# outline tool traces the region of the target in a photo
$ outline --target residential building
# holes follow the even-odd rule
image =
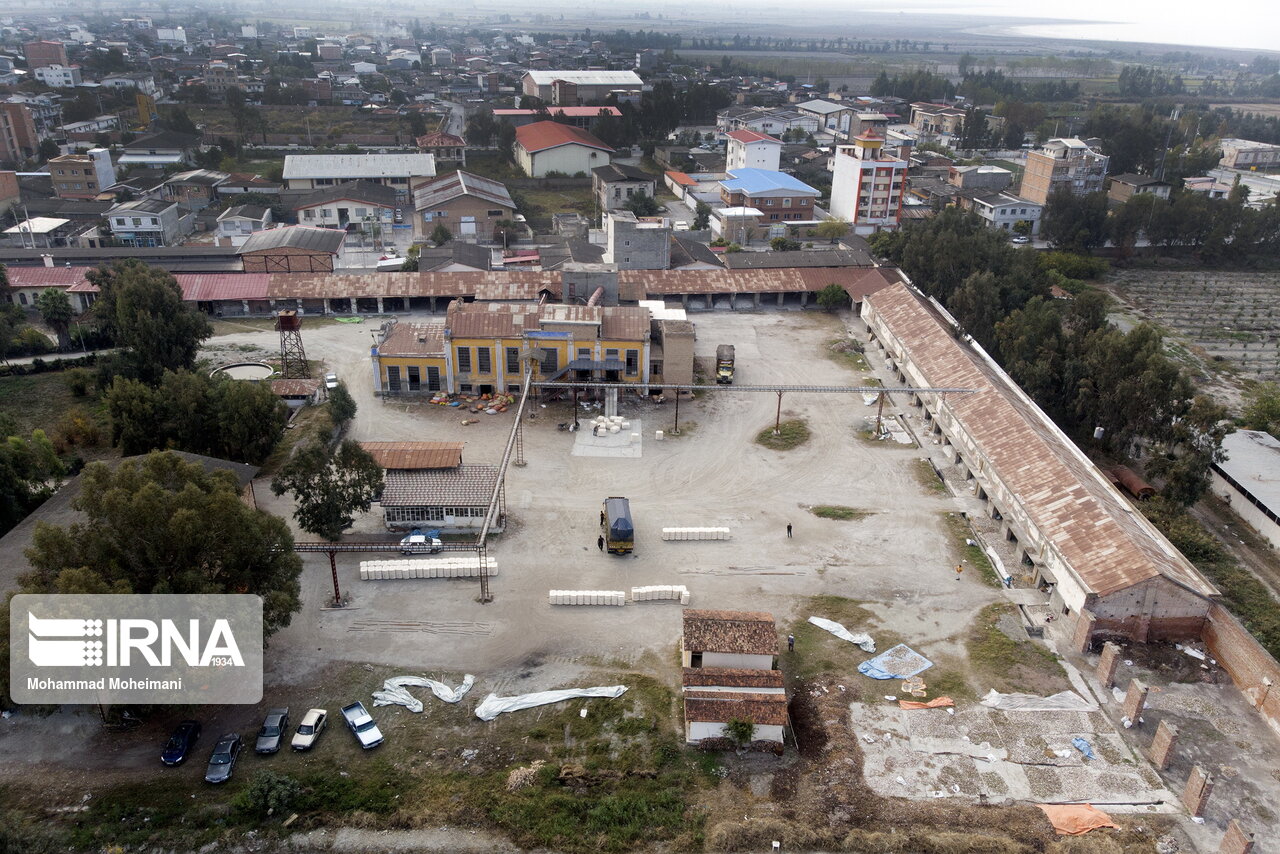
[[[32,75],[40,82],[55,88],[69,88],[81,85],[83,81],[80,65],[49,64],[32,69]]]
[[[944,137],[957,136],[962,133],[966,114],[965,110],[949,106],[924,102],[917,102],[910,105],[910,124],[926,138],[942,136]]]
[[[453,55],[452,51],[446,48],[435,48],[430,51],[431,64],[435,67],[448,67],[453,65]]]
[[[722,739],[727,737],[727,724],[731,721],[750,721],[754,726],[752,741],[783,743],[785,728],[788,724],[788,703],[781,671],[773,669],[706,667],[697,668],[685,667],[682,672],[682,686],[686,743],[695,744],[707,739]]]
[[[544,177],[551,172],[572,176],[579,174],[586,175],[596,167],[610,162],[613,149],[585,130],[551,121],[543,121],[516,128],[515,153],[517,163],[529,177]]]
[[[143,199],[120,203],[106,212],[105,217],[113,240],[120,245],[142,247],[174,246],[180,243],[184,232],[183,217],[176,202],[157,199]]]
[[[760,107],[732,107],[720,112],[717,116],[717,129],[725,133],[735,130],[751,130],[777,137],[798,131],[804,134],[817,134],[823,126],[815,115],[791,109]]]
[[[643,390],[651,379],[650,312],[638,306],[569,305],[553,303],[467,302],[458,299],[449,304],[444,324],[392,324],[372,350],[373,367],[380,393],[390,395],[433,392],[470,393],[519,392],[529,354],[533,354],[535,376],[545,379],[621,382]]]
[[[1183,179],[1183,191],[1205,193],[1210,198],[1227,198],[1232,190],[1233,185],[1220,181],[1212,176],[1199,176]]]
[[[764,228],[814,220],[814,205],[820,196],[820,192],[790,175],[780,172],[748,168],[729,171],[725,179],[720,182],[721,201],[728,208],[753,208],[761,211],[759,223]]]
[[[904,196],[904,184],[908,163],[897,155],[886,152],[884,137],[869,131],[853,138],[852,144],[837,146],[832,162],[833,170],[830,213],[834,218],[850,222],[854,234],[865,236],[881,230],[897,228],[900,223]]]
[[[821,129],[838,136],[847,137],[850,133],[856,108],[851,105],[835,103],[821,99],[817,99],[796,104],[795,109],[800,112],[814,116],[819,122]]]
[[[743,129],[729,132],[726,136],[727,141],[726,156],[726,170],[731,171],[748,168],[770,171],[779,171],[780,158],[783,145],[781,141],[769,135],[751,130]]]
[[[91,119],[60,125],[57,130],[70,140],[85,139],[101,133],[109,133],[120,129],[120,123],[119,116],[114,114],[104,114]]]
[[[620,210],[606,212],[604,219],[606,246],[602,259],[603,263],[612,265],[619,270],[638,270],[642,269],[665,270],[670,266],[672,228],[669,220],[663,217],[638,217],[630,211]]]
[[[444,225],[455,238],[463,241],[490,240],[499,221],[514,220],[515,205],[507,189],[502,183],[460,170],[422,185],[414,191],[414,233],[417,238],[428,239],[437,226]]]
[[[343,48],[341,44],[327,43],[321,43],[316,46],[316,54],[321,61],[336,61],[341,60],[343,53]]]
[[[624,208],[633,195],[644,195],[652,198],[656,196],[657,177],[630,165],[611,163],[591,170],[592,175],[593,193],[601,211],[610,211]]]
[[[999,192],[1008,188],[1014,179],[1012,171],[997,166],[983,165],[950,166],[947,181],[950,185],[966,190],[985,190]]]
[[[695,669],[712,668],[726,668],[765,671],[775,670],[779,644],[773,616],[766,612],[687,609],[682,613],[683,629],[681,645],[682,667]]]
[[[7,96],[3,102],[24,105],[29,112],[34,129],[35,146],[39,140],[55,134],[62,122],[61,96],[53,93],[43,93],[36,95],[18,93]]]
[[[177,47],[186,48],[188,43],[186,31],[183,27],[157,27],[155,30],[155,36],[157,41],[164,45]]]
[[[713,208],[710,224],[713,235],[731,242],[745,245],[758,236],[763,212],[757,208],[741,205]]]
[[[117,73],[105,76],[100,80],[101,85],[115,89],[126,89],[130,88],[137,89],[140,93],[155,97],[161,95],[161,89],[157,84],[152,73]]]
[[[202,71],[202,81],[212,96],[219,99],[224,98],[228,90],[234,87],[240,88],[241,75],[237,66],[233,63],[221,60],[211,60]]]
[[[1225,168],[1248,170],[1264,169],[1280,166],[1280,145],[1269,144],[1236,138],[1227,138],[1220,141],[1219,145],[1223,153],[1219,164]]]
[[[466,159],[466,143],[463,138],[450,134],[437,131],[418,137],[415,142],[420,150],[433,156],[437,166],[444,164],[465,167]]]
[[[407,154],[356,154],[286,155],[282,175],[287,189],[315,189],[334,186],[353,181],[363,181],[377,183],[394,189],[402,201],[406,201],[414,188],[436,176],[435,163],[432,154],[411,153]]]
[[[253,232],[243,243],[239,252],[245,273],[296,273],[333,272],[335,259],[344,243],[345,232],[340,230],[295,226],[286,226]]]
[[[217,236],[219,245],[242,246],[249,236],[256,232],[269,228],[272,223],[272,213],[269,207],[258,205],[240,205],[227,208],[217,217]]]
[[[17,173],[9,170],[0,170],[0,215],[7,213],[21,201],[21,189],[18,182]]]
[[[5,245],[31,249],[67,246],[74,233],[87,227],[82,223],[77,223],[65,218],[34,216],[4,230],[3,237]]]
[[[1161,199],[1168,199],[1172,188],[1169,184],[1150,176],[1146,176],[1128,173],[1110,177],[1108,184],[1108,199],[1113,202],[1122,203],[1139,194],[1149,194]]]
[[[1010,231],[1020,222],[1030,223],[1030,236],[1035,236],[1039,234],[1043,209],[1042,205],[1006,193],[986,191],[977,191],[957,195],[957,206],[972,211],[985,221],[989,227]]]
[[[1238,430],[1224,437],[1222,444],[1226,459],[1211,465],[1210,485],[1213,492],[1227,502],[1233,512],[1276,548],[1280,548],[1280,441],[1266,432],[1253,430]]]
[[[847,134],[848,138],[866,134],[870,130],[882,136],[886,136],[890,118],[882,112],[870,111],[859,111],[854,113]]]
[[[194,210],[201,210],[209,205],[215,197],[221,184],[230,178],[229,173],[219,171],[199,169],[173,174],[163,183],[161,191],[163,198],[181,203]]]
[[[1101,153],[1096,144],[1076,138],[1048,140],[1039,150],[1029,152],[1019,194],[1023,198],[1042,204],[1046,203],[1051,195],[1060,189],[1065,189],[1078,196],[1103,190],[1110,157]]]
[[[603,115],[611,116],[616,118],[621,117],[621,112],[617,106],[555,106],[545,110],[500,108],[492,110],[495,118],[518,127],[545,120],[549,116],[562,123],[569,124],[587,131]]]
[[[520,78],[523,95],[540,98],[544,103],[569,107],[603,102],[610,94],[618,91],[627,92],[639,92],[643,90],[643,80],[633,71],[575,70],[529,70]]]
[[[0,162],[8,164],[17,164],[36,155],[39,144],[39,139],[31,110],[24,104],[12,102],[0,102]]]
[[[110,150],[103,148],[94,148],[83,154],[63,155],[49,159],[48,166],[55,195],[61,198],[93,199],[102,191],[115,185],[117,180],[115,169],[111,161]]]
[[[194,165],[194,153],[200,149],[200,140],[199,136],[167,131],[140,138],[122,146],[123,152],[117,162],[123,166],[141,166],[161,169],[181,164]]]
[[[326,228],[344,229],[355,226],[368,230],[376,226],[389,227],[393,225],[395,212],[403,204],[400,195],[395,188],[368,181],[348,181],[335,186],[321,187],[295,201],[292,206],[301,225]]]
[[[70,65],[65,46],[62,42],[45,40],[26,43],[23,47],[28,66],[33,69],[54,65],[65,66]]]

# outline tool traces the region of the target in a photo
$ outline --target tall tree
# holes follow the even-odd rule
[[[299,607],[301,561],[293,550],[293,540],[285,521],[249,506],[241,498],[236,477],[226,470],[208,471],[171,453],[156,452],[140,460],[126,460],[114,469],[100,463],[92,463],[82,472],[82,489],[72,506],[84,513],[85,521],[60,528],[40,522],[26,555],[34,570],[19,579],[25,592],[204,593],[251,593],[264,597],[264,630],[268,635],[287,625]]]
[[[51,287],[41,291],[36,300],[37,307],[45,323],[57,334],[59,349],[66,349],[70,345],[69,328],[73,313],[71,302],[63,290]]]

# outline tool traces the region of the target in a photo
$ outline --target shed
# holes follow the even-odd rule
[[[765,670],[773,670],[778,648],[778,641],[773,616],[766,612],[689,609],[683,612],[682,662],[685,667],[699,668],[708,667]]]
[[[787,697],[780,693],[730,693],[701,690],[686,690],[684,697],[685,734],[687,743],[695,743],[704,739],[726,737],[726,724],[733,720],[746,720],[756,725],[752,740],[782,742],[787,721]]]
[[[381,500],[385,524],[389,530],[404,530],[427,526],[454,533],[474,532],[481,528],[492,496],[499,483],[497,466],[488,465],[459,465],[451,468],[407,470],[391,469],[386,472]],[[500,490],[498,516],[490,530],[501,531],[505,516],[505,502]]]
[[[333,272],[335,259],[343,244],[346,232],[334,229],[310,228],[303,226],[289,226],[255,232],[244,242],[239,252],[246,272]]]
[[[1210,483],[1213,492],[1231,505],[1233,511],[1276,547],[1280,547],[1280,441],[1266,432],[1253,430],[1239,430],[1225,437],[1222,444],[1227,459],[1212,465]]]

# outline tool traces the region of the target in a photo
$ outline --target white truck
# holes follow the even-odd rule
[[[344,719],[363,749],[370,749],[379,745],[383,742],[383,736],[363,703],[358,701],[347,706],[342,707],[341,711]]]

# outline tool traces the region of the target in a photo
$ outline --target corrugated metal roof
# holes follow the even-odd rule
[[[819,196],[820,192],[790,175],[781,172],[751,168],[742,168],[729,171],[729,178],[721,181],[721,185],[731,192],[739,192],[750,195],[776,191],[789,191],[797,194]]]
[[[313,379],[275,379],[270,382],[273,393],[281,397],[308,397],[313,395],[320,389],[320,381]]]
[[[946,402],[995,474],[1013,492],[1033,524],[1054,547],[1088,590],[1104,597],[1161,576],[1206,597],[1218,592],[1150,523],[1126,501],[1099,470],[1003,372],[957,340],[942,317],[904,284],[896,284],[869,296],[863,313],[878,315],[904,346],[907,360],[920,371],[927,385],[976,389],[978,393],[952,396]]]
[[[770,142],[775,143],[781,146],[782,142],[772,136],[747,129],[741,129],[726,134],[727,137],[744,143],[763,142]]]
[[[816,292],[832,283],[841,285],[855,302],[860,302],[865,296],[900,280],[894,268],[836,267],[832,268],[798,268],[743,270],[674,270],[618,271],[619,283],[641,287],[648,297],[659,298],[667,295],[690,294],[718,294],[787,293],[805,291]]]
[[[615,106],[554,106],[548,108],[548,113],[554,116],[562,115],[567,118],[583,118],[599,116],[602,111],[611,116],[620,117],[622,112]],[[539,111],[532,109],[493,109],[493,115],[498,118],[513,117],[511,118],[537,115]]]
[[[1225,437],[1221,446],[1227,453],[1227,459],[1213,467],[1228,475],[1245,490],[1274,513],[1280,512],[1280,442],[1268,433],[1252,430],[1239,430]]]
[[[444,323],[396,323],[388,334],[386,338],[378,347],[379,354],[385,356],[444,356]]]
[[[95,268],[90,266],[52,267],[26,267],[8,266],[6,270],[10,288],[57,287],[71,288],[88,283],[85,274]]]
[[[482,199],[509,208],[514,208],[515,204],[504,184],[463,170],[458,171],[429,182],[415,189],[414,194],[415,210],[436,210],[438,206],[461,196],[467,195]]]
[[[227,273],[225,274],[176,274],[175,277],[183,291],[183,300],[188,301],[251,300],[266,300],[271,277],[267,274],[255,273]]]
[[[255,232],[249,236],[240,249],[240,255],[267,250],[286,248],[296,249],[306,252],[321,252],[337,254],[345,238],[345,232],[335,229],[312,228],[304,226],[284,226]]]
[[[385,473],[384,488],[380,502],[383,507],[447,506],[484,507],[488,505],[498,480],[498,467],[487,465],[463,465],[450,469],[418,470],[413,471],[390,470]]]
[[[336,154],[314,155],[286,155],[282,175],[285,180],[296,179],[338,178],[343,179],[413,177],[431,177],[436,174],[434,156],[428,153],[402,153],[398,154]]]
[[[769,655],[777,654],[778,640],[772,614],[763,612],[694,609],[686,609],[683,613],[683,647],[685,651]]]
[[[291,207],[296,210],[319,206],[339,201],[350,201],[385,208],[395,208],[398,196],[397,192],[394,188],[366,180],[345,181],[333,186],[319,188],[296,200]]]
[[[461,465],[464,443],[458,442],[361,442],[361,446],[385,469],[407,470],[440,469],[454,468]]]
[[[551,85],[557,80],[585,86],[610,86],[642,88],[643,80],[633,71],[589,70],[585,71],[563,70],[531,70],[525,73],[537,86]]]

